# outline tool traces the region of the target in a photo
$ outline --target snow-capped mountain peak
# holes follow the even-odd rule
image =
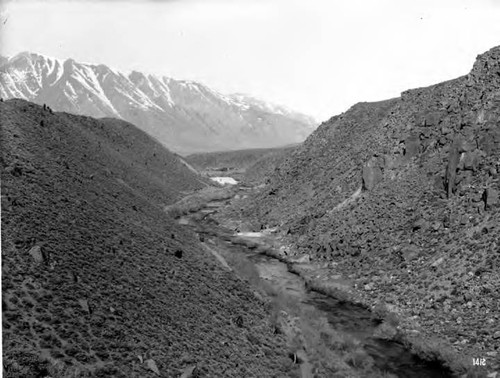
[[[124,73],[102,64],[97,65],[77,62],[73,59],[61,60],[34,53],[22,52],[10,58],[0,57],[0,98],[23,98],[40,104],[44,103],[57,110],[98,117],[118,117],[133,123],[155,137],[172,150],[182,153],[276,146],[300,142],[313,130],[316,123],[309,117],[246,95],[223,95],[200,83],[188,80],[180,80],[135,71]]]

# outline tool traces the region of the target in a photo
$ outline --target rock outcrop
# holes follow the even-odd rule
[[[379,159],[373,156],[363,168],[362,175],[363,184],[363,188],[367,190],[372,190],[383,178],[383,173],[381,168],[379,164]]]

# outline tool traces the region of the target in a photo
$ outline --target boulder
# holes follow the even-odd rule
[[[433,188],[438,192],[442,192],[446,187],[444,183],[444,179],[443,178],[440,174],[436,174],[433,179]]]
[[[144,362],[146,362],[146,366],[157,375],[159,376],[160,374],[160,372],[154,360],[150,359],[149,359]]]
[[[485,131],[481,133],[481,137],[478,141],[478,147],[488,155],[493,155],[500,147],[500,129],[493,126],[492,128]]]
[[[310,261],[310,255],[308,254],[306,254],[296,259],[292,260],[293,263],[303,264],[305,263],[309,263]]]
[[[379,165],[377,157],[372,157],[368,162],[363,168],[362,176],[363,182],[363,189],[370,191],[382,180],[383,176],[382,171]]]
[[[480,159],[480,154],[478,150],[473,150],[475,151],[470,151],[465,153],[465,155],[463,159],[463,169],[468,170],[476,171],[478,167]]]
[[[444,261],[444,259],[445,258],[441,257],[439,258],[430,265],[435,268],[436,268],[441,265]]]
[[[475,149],[475,145],[474,142],[462,139],[457,142],[457,146],[459,153],[468,152],[469,152]]]
[[[423,218],[419,218],[415,220],[412,225],[412,231],[414,232],[420,230],[427,230],[430,226],[428,221]],[[411,246],[414,247],[416,246]]]
[[[182,374],[180,378],[192,378],[196,376],[198,370],[196,365],[190,365],[184,369]]]
[[[369,291],[375,290],[374,289],[375,287],[375,283],[374,282],[370,282],[370,283],[364,285],[364,290]]]
[[[35,246],[30,249],[29,253],[32,257],[36,263],[43,263],[44,261],[44,257],[40,246]]]
[[[423,115],[423,119],[422,126],[426,126],[428,127],[437,125],[440,123],[442,116],[441,112],[437,111],[429,111],[431,112],[427,112]]]
[[[449,125],[443,125],[441,129],[441,134],[444,135],[450,134],[453,130]]]
[[[490,187],[483,192],[483,200],[485,204],[486,208],[490,208],[498,204],[499,202],[499,191]]]
[[[384,322],[378,326],[375,330],[374,333],[374,337],[380,339],[389,340],[393,340],[397,334],[397,329],[393,326],[386,322]]]
[[[405,152],[404,154],[406,158],[410,158],[414,157],[418,155],[420,151],[420,142],[419,138],[417,134],[412,134],[406,138],[405,141]]]
[[[419,247],[415,245],[409,245],[402,250],[402,255],[406,262],[409,262],[418,258],[421,252]]]
[[[452,147],[450,149],[448,159],[448,165],[447,163],[445,182],[446,182],[447,192],[448,197],[451,197],[455,189],[455,185],[456,173],[460,158],[459,150],[458,145],[459,147],[460,142],[459,140],[455,140]]]
[[[80,305],[83,311],[84,311],[88,314],[90,314],[91,313],[89,305],[87,300],[83,299],[79,299],[78,302]]]
[[[384,155],[384,168],[387,169],[395,169],[401,166],[403,162],[402,156],[399,154],[391,155],[387,154],[389,155]]]
[[[465,172],[461,172],[457,177],[456,181],[457,185],[459,182],[460,184],[463,188],[467,188],[472,182],[473,177],[471,171],[463,171]]]

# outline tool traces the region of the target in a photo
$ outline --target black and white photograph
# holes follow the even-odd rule
[[[500,378],[500,0],[0,0],[1,329],[1,377],[8,378],[210,378]]]

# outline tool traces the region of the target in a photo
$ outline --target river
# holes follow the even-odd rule
[[[232,270],[243,279],[248,281],[257,296],[274,305],[278,328],[289,337],[291,350],[296,351],[289,356],[300,365],[301,377],[328,376],[334,371],[342,372],[342,365],[347,361],[348,368],[358,373],[361,378],[368,372],[382,374],[372,376],[416,378],[425,377],[435,378],[453,377],[449,370],[436,361],[429,362],[418,357],[401,343],[385,336],[394,332],[394,328],[378,319],[370,310],[360,305],[324,295],[308,289],[300,276],[290,272],[286,263],[269,256],[274,244],[268,241],[274,237],[272,232],[237,233],[214,220],[213,215],[225,206],[229,206],[230,201],[214,201],[198,212],[180,218],[179,222],[196,232],[205,250],[215,256],[226,269]]]

